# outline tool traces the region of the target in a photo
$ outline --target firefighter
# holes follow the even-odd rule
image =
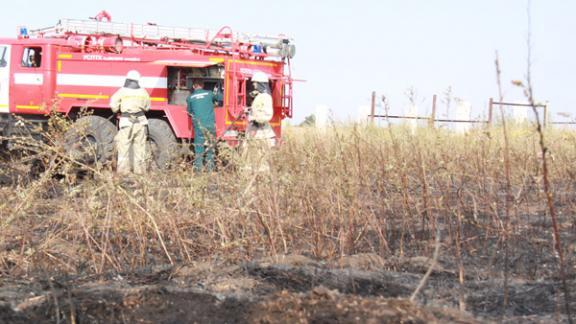
[[[275,134],[269,123],[273,116],[273,99],[272,99],[268,76],[264,73],[259,71],[254,73],[251,79],[254,89],[251,93],[254,98],[248,111],[247,118],[249,123],[247,129],[247,139],[252,140],[257,140],[265,142],[270,145],[274,145],[275,141]]]
[[[119,131],[115,138],[117,147],[118,156],[117,169],[118,173],[125,174],[132,171],[137,174],[144,174],[146,170],[146,153],[147,131],[148,121],[144,113],[150,110],[150,97],[146,90],[140,87],[140,72],[132,70],[127,73],[124,86],[118,90],[111,98],[110,103],[110,107],[114,113],[120,113],[119,124]]]
[[[194,171],[198,172],[202,170],[213,171],[214,167],[214,150],[216,134],[214,104],[219,98],[211,91],[205,90],[203,81],[196,78],[193,82],[193,91],[187,99],[187,110],[192,119],[194,134],[194,149],[195,153],[194,164]]]
[[[268,76],[262,72],[255,72],[251,79],[254,89],[251,93],[254,98],[250,107],[247,112],[247,117],[248,123],[246,131],[246,140],[244,152],[245,159],[247,163],[246,169],[250,171],[265,172],[269,170],[269,164],[266,157],[268,153],[269,148],[275,144],[275,134],[270,124],[273,114],[273,101],[270,89]]]

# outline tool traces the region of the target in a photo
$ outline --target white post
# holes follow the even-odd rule
[[[414,119],[409,119],[405,122],[409,129],[413,136],[416,132],[418,124],[418,120],[414,118],[417,117],[418,113],[418,107],[413,103],[412,103],[407,106],[405,113],[405,116],[413,118]]]
[[[544,127],[547,127],[551,125],[551,121],[550,117],[551,117],[550,109],[550,105],[548,101],[546,101],[542,104],[544,104],[543,111],[543,123]],[[550,125],[547,125],[548,124]]]
[[[518,106],[514,106],[513,108],[512,106],[513,112],[513,119],[516,124],[521,124],[527,122],[528,118],[528,111],[531,107]]]
[[[315,120],[315,127],[320,131],[325,131],[328,125],[328,118],[329,110],[328,106],[324,105],[317,105],[315,108],[315,114],[314,112]]]
[[[471,103],[462,99],[458,99],[457,102],[456,113],[455,120],[462,120],[462,121],[471,119]],[[454,128],[455,126],[455,131],[461,133],[465,133],[469,131],[471,127],[471,123],[463,122],[456,122]]]
[[[370,110],[371,110],[369,105],[358,106],[358,114],[356,119],[357,123],[364,125],[366,125],[370,119],[369,114],[370,116]]]

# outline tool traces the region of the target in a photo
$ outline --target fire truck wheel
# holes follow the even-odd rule
[[[92,115],[79,118],[65,134],[65,147],[72,157],[84,163],[93,163],[98,162],[102,163],[110,161],[114,148],[114,139],[117,133],[116,127],[112,122],[105,118],[99,116]]]
[[[150,156],[152,163],[151,167],[156,167],[160,169],[166,169],[173,163],[174,163],[178,156],[178,142],[170,126],[166,121],[159,119],[149,119],[148,123],[148,141]]]

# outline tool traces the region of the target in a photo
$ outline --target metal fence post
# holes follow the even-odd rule
[[[489,101],[488,122],[487,124],[488,128],[491,128],[492,124],[493,114],[493,98],[490,98]]]
[[[543,107],[543,127],[545,128],[547,127],[548,119],[548,106],[549,105],[545,104],[541,107]]]
[[[437,94],[433,95],[432,104],[432,110],[431,115],[429,121],[429,126],[430,128],[434,128],[435,124],[436,114],[436,110]]]
[[[376,103],[375,105],[376,92],[374,91],[372,92],[371,101],[371,109],[370,120],[371,124],[374,124],[375,114],[375,109]]]

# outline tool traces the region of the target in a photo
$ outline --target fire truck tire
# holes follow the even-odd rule
[[[176,138],[169,124],[165,121],[161,119],[148,119],[148,139],[150,158],[154,163],[151,163],[153,168],[165,169],[169,168],[171,164],[175,162],[179,154],[179,146]]]
[[[116,126],[110,121],[103,117],[92,115],[79,118],[65,134],[65,147],[71,156],[84,163],[93,163],[97,162],[102,163],[110,161],[114,150],[114,139],[117,133]]]

